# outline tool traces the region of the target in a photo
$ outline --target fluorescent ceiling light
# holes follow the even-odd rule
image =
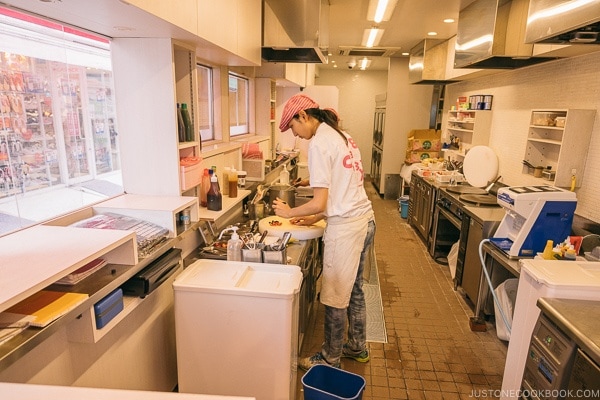
[[[362,42],[362,46],[369,47],[377,46],[379,43],[384,32],[384,29],[374,28],[365,29],[363,35]]]
[[[369,3],[367,15],[367,20],[371,21],[375,21],[377,23],[384,21],[389,21],[397,4],[398,0],[370,0]]]
[[[370,66],[371,62],[371,60],[365,57],[366,58],[360,59],[358,65],[360,70],[364,70]]]

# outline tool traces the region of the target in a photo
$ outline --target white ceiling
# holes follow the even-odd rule
[[[392,57],[401,57],[401,52],[407,52],[422,40],[428,38],[448,39],[456,34],[456,30],[459,10],[465,7],[475,0],[399,0],[395,10],[390,21],[380,23],[379,27],[385,29],[382,39],[378,47],[397,47],[401,48]],[[339,68],[348,69],[347,63],[353,58],[348,56],[338,56],[340,46],[349,46],[360,48],[364,29],[372,27],[374,23],[366,19],[369,0],[329,0],[330,7],[329,16],[329,50],[331,54],[328,64],[320,64],[319,68],[331,69],[337,64]],[[372,61],[370,70],[388,69],[388,57],[370,57]],[[447,18],[453,18],[456,22],[448,24],[442,21]],[[430,31],[437,32],[437,36],[427,36]]]

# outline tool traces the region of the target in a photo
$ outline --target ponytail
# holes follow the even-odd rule
[[[338,132],[343,139],[347,146],[348,143],[348,139],[339,126],[339,119],[337,114],[331,109],[310,108],[305,110],[304,110],[307,114],[317,119],[320,123],[325,123]]]

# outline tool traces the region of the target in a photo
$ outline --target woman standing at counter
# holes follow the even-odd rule
[[[339,128],[337,114],[330,109],[322,110],[314,100],[303,94],[298,94],[287,100],[279,128],[283,132],[291,128],[294,135],[310,141],[308,148],[308,165],[313,198],[302,206],[292,208],[278,198],[273,204],[276,215],[286,218],[291,218],[291,222],[301,225],[311,225],[326,217],[327,225],[324,235],[323,279],[320,300],[325,306],[325,336],[321,351],[310,357],[299,360],[298,366],[305,370],[316,364],[328,364],[339,368],[341,357],[352,358],[361,362],[368,362],[369,355],[366,345],[366,308],[364,294],[362,289],[364,262],[375,233],[374,213],[364,187],[364,174],[361,157],[358,147],[351,137]],[[344,332],[348,323],[348,341],[344,344]]]

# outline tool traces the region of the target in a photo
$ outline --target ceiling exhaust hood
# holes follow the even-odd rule
[[[445,80],[447,55],[447,42],[442,40],[434,39],[425,39],[412,48],[409,53],[409,83],[414,84],[442,84],[455,82],[451,80]]]
[[[600,44],[600,0],[576,0],[567,2],[563,0],[530,0],[525,41],[529,43],[570,44]]]
[[[327,37],[328,5],[321,0],[263,0],[263,43],[261,51],[262,59],[268,62],[299,63],[326,63],[327,59],[321,51],[321,47],[327,47],[325,41]]]
[[[553,56],[533,55],[533,45],[525,43],[525,32],[529,0],[476,0],[459,12],[454,64],[454,68],[471,68],[512,69],[540,63],[558,58]]]

